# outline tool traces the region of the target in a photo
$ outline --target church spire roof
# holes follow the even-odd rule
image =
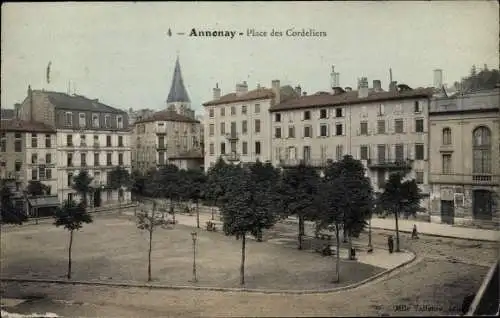
[[[167,99],[167,103],[176,102],[190,102],[190,100],[186,89],[184,85],[179,62],[179,57],[177,57],[173,76],[170,90]]]

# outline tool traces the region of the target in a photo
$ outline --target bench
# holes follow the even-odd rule
[[[218,228],[219,229],[222,229],[223,223],[223,222],[215,220],[210,220],[206,222],[207,230],[207,231],[211,231],[216,232]]]

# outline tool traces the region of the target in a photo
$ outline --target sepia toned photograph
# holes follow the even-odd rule
[[[274,317],[499,316],[500,184],[500,9],[498,1],[448,1],[62,2],[3,2],[1,9],[0,213],[0,288],[2,318],[35,317]]]

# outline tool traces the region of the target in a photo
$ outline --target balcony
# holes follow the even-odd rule
[[[240,161],[240,154],[234,152],[232,153],[223,155],[223,157],[226,161],[231,162],[235,162]]]
[[[442,152],[453,152],[453,145],[451,144],[441,144],[439,148],[439,151]]]
[[[304,164],[304,165],[316,168],[322,168],[326,167],[326,166],[331,159],[314,159],[308,158],[310,159],[280,159],[279,162],[279,166],[283,168],[293,168],[299,166],[300,164]]]
[[[396,170],[407,170],[412,168],[412,166],[413,160],[409,159],[392,159],[382,158],[378,158],[376,159],[368,159],[367,162],[367,167],[370,169]]]
[[[229,141],[235,141],[239,140],[238,134],[233,132],[231,133],[225,134],[226,139]]]
[[[160,144],[155,148],[158,150],[167,150],[167,145],[165,144]]]
[[[93,148],[100,148],[100,144],[98,142],[94,142],[93,144]]]
[[[446,174],[439,174],[431,173],[429,183],[442,184],[460,184],[475,185],[496,186],[500,185],[500,175],[486,174],[456,174],[452,173]]]

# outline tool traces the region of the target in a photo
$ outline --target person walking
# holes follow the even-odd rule
[[[414,239],[418,239],[418,234],[416,224],[414,224],[413,227],[411,238]]]
[[[388,240],[388,247],[389,253],[393,254],[394,243],[393,236],[391,235],[389,235]]]

